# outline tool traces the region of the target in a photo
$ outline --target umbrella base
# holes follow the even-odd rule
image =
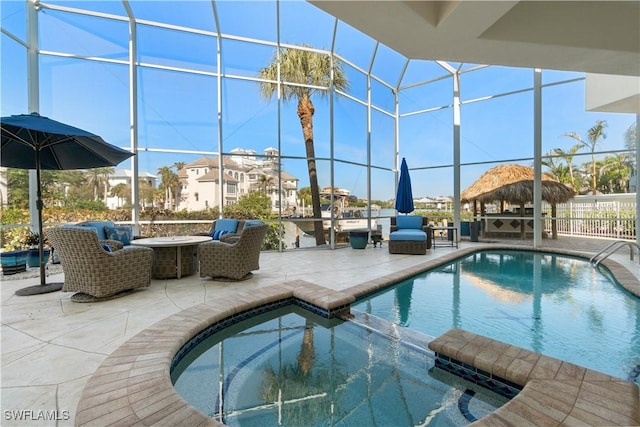
[[[36,285],[23,288],[16,291],[14,295],[21,296],[25,296],[36,295],[60,291],[65,283],[59,282],[61,283],[51,283],[43,285]]]
[[[125,290],[115,294],[103,297],[96,297],[82,292],[78,292],[71,296],[71,301],[77,303],[86,303],[106,301],[128,295],[134,292],[134,289],[128,289],[130,290]]]
[[[246,274],[246,275],[239,279],[230,278],[222,276],[211,277],[212,281],[229,282],[234,282],[247,280],[254,276],[253,275],[253,274],[254,273],[250,272]]]

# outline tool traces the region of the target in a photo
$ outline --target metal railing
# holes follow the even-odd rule
[[[625,240],[619,240],[612,242],[588,260],[595,268],[604,260],[614,253],[623,246],[629,246],[630,250],[630,260],[633,261],[634,259],[634,248],[640,251],[640,247],[637,243]],[[602,254],[603,256],[599,258]]]

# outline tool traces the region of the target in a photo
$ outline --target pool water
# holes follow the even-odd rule
[[[586,260],[564,256],[527,251],[482,251],[404,281],[378,294],[359,301],[352,306],[352,311],[358,310],[431,336],[439,336],[451,328],[456,327],[618,377],[640,383],[640,299],[622,288],[605,268],[594,269]]]
[[[206,339],[191,351],[176,365],[171,374],[175,389],[184,399],[203,413],[230,426],[413,426],[417,425],[462,426],[480,418],[505,403],[507,399],[446,372],[434,367],[434,356],[426,347],[427,338],[420,334],[391,337],[356,322],[324,319],[300,308],[289,306],[244,321]]]

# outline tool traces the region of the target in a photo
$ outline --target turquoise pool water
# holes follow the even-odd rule
[[[323,319],[297,307],[289,306],[244,321],[206,339],[188,353],[174,368],[171,375],[176,391],[193,406],[213,418],[231,426],[411,426],[419,425],[462,426],[480,418],[505,403],[507,399],[434,367],[433,354],[425,350],[427,337],[414,333],[394,334],[388,331],[382,333],[362,324]],[[381,330],[385,327],[379,322],[376,326]]]
[[[605,268],[594,269],[586,260],[564,256],[526,251],[482,251],[404,281],[380,293],[357,302],[352,308],[432,336],[438,336],[453,327],[463,329],[625,379],[639,382],[640,366],[640,299],[619,286]]]

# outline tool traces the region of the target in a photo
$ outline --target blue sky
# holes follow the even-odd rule
[[[155,173],[160,166],[197,159],[201,154],[179,154],[175,151],[215,152],[218,146],[217,80],[212,73],[217,70],[216,39],[209,34],[194,34],[142,23],[138,25],[138,60],[143,63],[138,74],[139,147],[143,150],[138,156],[140,170]],[[129,77],[126,62],[128,55],[127,22],[44,9],[39,15],[41,49],[50,53],[40,58],[40,113],[97,133],[116,146],[129,147]],[[351,86],[346,96],[335,96],[332,117],[329,98],[314,97],[316,157],[336,157],[333,184],[361,197],[367,197],[367,155],[367,144],[371,143],[371,194],[374,199],[394,198],[395,137],[394,98],[389,87],[372,80],[371,126],[367,128],[366,78],[357,68],[368,69],[374,54],[371,74],[395,87],[404,67],[404,57],[383,45],[376,48],[375,41],[344,23],[337,22],[335,51],[349,62],[343,66]],[[253,149],[260,153],[267,147],[280,147],[282,155],[295,157],[283,160],[286,171],[300,178],[300,186],[308,185],[304,146],[295,103],[278,107],[278,101],[261,99],[254,79],[261,68],[270,64],[275,48],[259,41],[276,42],[276,4],[272,2],[217,2],[222,33],[252,40],[222,39],[221,65],[226,78],[222,80],[222,151],[238,148]],[[533,70],[495,66],[461,74],[461,159],[463,163],[489,162],[461,167],[462,190],[500,160],[533,157]],[[452,145],[452,78],[436,79],[449,74],[435,62],[412,60],[401,79],[400,88],[431,80],[429,84],[402,89],[399,96],[400,126],[400,158],[406,157],[411,171],[414,196],[453,196]],[[543,153],[556,148],[568,149],[576,142],[563,134],[574,131],[582,135],[598,120],[608,121],[607,136],[597,149],[606,151],[624,149],[624,132],[636,120],[634,115],[584,112],[584,80],[543,87]],[[4,32],[23,40],[27,37],[24,23],[25,5],[23,1],[2,1],[1,116],[27,112],[26,58],[25,49]],[[335,19],[303,1],[280,2],[280,39],[282,43],[307,44],[323,49],[331,48]],[[212,31],[216,30],[209,2],[159,2],[135,1],[131,7],[139,19]],[[51,3],[125,16],[121,2],[51,2]],[[543,70],[543,85],[581,78],[581,73]],[[329,161],[320,160],[318,177],[322,186],[331,185]],[[523,90],[513,95],[478,101],[490,95]],[[589,160],[588,156],[575,158],[578,165]],[[478,64],[462,64],[462,70],[470,70]],[[99,59],[73,58],[68,54]],[[126,161],[119,168],[130,168]]]

